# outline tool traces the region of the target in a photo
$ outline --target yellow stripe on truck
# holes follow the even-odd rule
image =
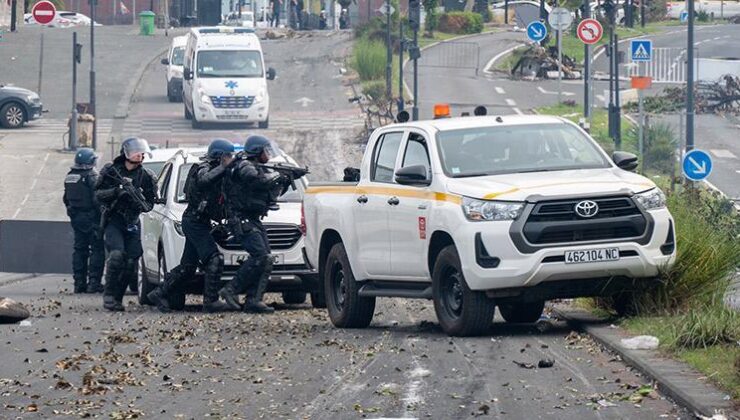
[[[319,186],[315,187],[309,187],[304,193],[309,194],[354,194],[381,195],[413,198],[450,202],[457,204],[461,204],[462,200],[461,196],[450,194],[431,191],[424,191],[408,189],[387,187],[377,187],[369,186],[365,187],[347,186]]]
[[[541,184],[518,188],[513,188],[503,191],[486,194],[482,199],[489,200],[495,199],[500,196],[516,192],[522,190],[543,188],[546,187],[567,185],[590,184],[609,184],[622,183],[646,187],[654,187],[654,184],[648,183],[632,183],[619,180],[617,181],[584,181],[564,182]]]

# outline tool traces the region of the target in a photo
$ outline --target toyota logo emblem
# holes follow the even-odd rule
[[[584,201],[578,202],[575,206],[575,211],[580,217],[587,218],[593,217],[597,214],[599,210],[598,205],[595,201],[585,200]]]

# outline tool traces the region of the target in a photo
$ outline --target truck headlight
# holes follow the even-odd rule
[[[463,196],[462,206],[465,216],[472,221],[498,221],[515,220],[521,213],[525,203],[517,202],[491,201],[487,200],[480,200]]]
[[[265,98],[265,91],[261,89],[255,97],[255,103],[261,103]]]
[[[634,195],[635,200],[646,210],[651,210],[663,208],[666,206],[666,198],[664,194],[658,187],[652,189],[642,193]]]
[[[202,104],[211,104],[211,101],[209,96],[204,94],[202,94],[200,98]]]
[[[185,237],[185,235],[182,227],[182,223],[178,221],[175,221],[173,224],[176,232],[177,232],[179,236]]]

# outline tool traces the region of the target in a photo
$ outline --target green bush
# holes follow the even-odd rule
[[[669,175],[674,171],[677,140],[670,125],[661,123],[649,124],[645,127],[644,134],[644,140],[642,162],[642,167],[644,172],[656,173],[664,175]],[[638,139],[638,126],[631,127],[633,137]]]
[[[451,12],[445,13],[440,16],[438,28],[442,32],[458,34],[473,34],[482,32],[483,28],[483,19],[480,14],[471,12]]]
[[[362,93],[372,101],[370,102],[382,101],[385,96],[386,85],[384,80],[371,80],[373,81],[366,82],[362,84]]]
[[[426,12],[425,26],[425,30],[430,33],[433,33],[438,27],[440,19],[437,9],[438,7],[438,0],[423,0],[423,5]]]
[[[705,348],[710,346],[736,343],[740,338],[740,313],[728,308],[719,306],[708,310],[704,308],[692,309],[686,314],[675,319],[670,332],[669,347],[679,349]]]
[[[701,9],[696,12],[696,20],[700,22],[708,22],[710,19],[710,15],[706,10],[702,9]]]
[[[365,38],[361,38],[356,41],[354,47],[352,61],[353,68],[358,72],[361,80],[366,81],[378,79],[385,77],[386,53],[385,45],[381,42]]]

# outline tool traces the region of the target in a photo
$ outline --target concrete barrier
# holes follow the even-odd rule
[[[735,76],[740,75],[740,58],[699,58],[695,60],[695,80],[698,81],[715,82],[723,76],[728,74]]]
[[[72,273],[72,256],[74,237],[70,222],[21,220],[0,220],[0,272],[23,273]]]

